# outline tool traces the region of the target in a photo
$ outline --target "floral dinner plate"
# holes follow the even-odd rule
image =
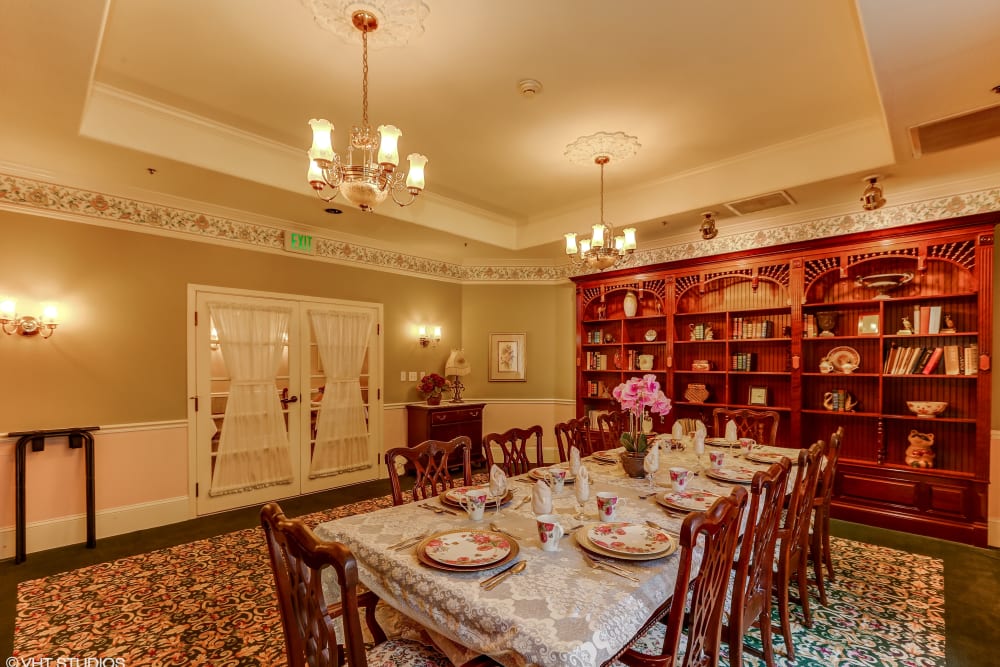
[[[489,494],[489,489],[488,485],[476,485],[474,486],[466,486],[458,487],[445,491],[440,497],[443,503],[453,506],[460,506],[460,499],[467,491],[475,489],[485,489],[487,492],[487,497],[488,505],[493,506],[496,502],[496,497]],[[513,492],[509,489],[500,500],[501,505],[507,504],[513,497]]]
[[[666,507],[682,511],[706,511],[719,497],[718,495],[710,492],[698,490],[689,490],[682,492],[665,492],[656,496],[657,502]]]
[[[639,555],[653,555],[669,549],[672,541],[669,534],[664,530],[643,524],[623,523],[598,523],[590,527],[587,532],[587,538],[594,545],[616,554]]]
[[[573,533],[574,538],[579,546],[583,549],[599,556],[613,558],[621,560],[640,561],[647,561],[662,558],[673,554],[678,549],[678,541],[674,538],[670,536],[670,545],[664,550],[650,554],[631,554],[611,551],[592,543],[588,537],[589,527],[585,526],[577,530]]]
[[[723,447],[733,447],[739,444],[738,440],[728,440],[724,438],[712,437],[705,438],[705,442],[707,445]]]
[[[745,455],[744,458],[749,461],[757,463],[766,464],[778,463],[784,455],[775,453],[754,451]]]
[[[435,562],[454,567],[473,567],[490,565],[505,558],[511,551],[511,540],[506,536],[496,532],[473,530],[459,530],[440,534],[426,540],[420,545],[423,553]]]
[[[536,480],[544,480],[547,476],[545,472],[548,467],[560,467],[566,469],[565,483],[573,483],[575,480],[575,476],[568,468],[568,463],[540,468],[534,468],[529,471],[528,476]],[[617,457],[613,460],[618,461]]]
[[[749,484],[758,470],[745,467],[710,469],[705,472],[705,476],[715,479],[732,483]]]

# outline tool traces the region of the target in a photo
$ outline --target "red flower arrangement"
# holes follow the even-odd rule
[[[449,387],[448,381],[440,375],[435,373],[432,373],[421,378],[417,388],[419,392],[429,397],[440,397],[445,390]]]

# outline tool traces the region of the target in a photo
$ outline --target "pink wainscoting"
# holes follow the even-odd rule
[[[95,431],[95,458],[96,504],[99,511],[159,501],[188,495],[188,460],[187,425],[171,424],[163,427],[115,427],[108,431]],[[31,452],[28,447],[26,473],[26,517],[28,524],[82,514],[86,511],[84,454],[82,449],[69,449],[64,438],[47,441],[44,452]],[[0,439],[0,468],[6,471],[10,483],[2,485],[0,496],[0,527],[12,527],[15,520],[14,450],[15,439]]]

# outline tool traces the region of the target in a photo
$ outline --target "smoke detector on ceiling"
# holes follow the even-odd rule
[[[543,87],[541,83],[534,79],[524,79],[518,82],[518,91],[520,92],[521,96],[529,99],[540,93]]]

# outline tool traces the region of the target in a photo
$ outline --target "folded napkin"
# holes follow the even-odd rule
[[[569,469],[572,474],[575,475],[579,472],[581,466],[579,449],[575,446],[570,447],[569,460]]]
[[[553,506],[551,489],[544,481],[538,480],[535,485],[532,492],[532,510],[537,515],[552,513]]]
[[[651,475],[659,469],[659,446],[654,445],[645,456],[643,464],[644,470],[647,474]]]
[[[682,425],[678,422],[675,421],[672,427],[671,433],[674,440],[680,440],[684,434]]]
[[[586,467],[581,467],[577,474],[574,488],[576,499],[579,504],[584,505],[589,498],[589,472]]]
[[[694,449],[696,454],[700,456],[704,453],[705,449],[705,432],[696,432],[694,440]]]
[[[700,432],[703,436],[707,436],[707,430],[705,424],[701,420],[697,420],[695,430],[696,434]]]
[[[725,439],[729,441],[735,441],[738,439],[737,430],[737,424],[733,421],[728,421],[725,430]]]
[[[507,478],[506,474],[498,465],[494,464],[491,468],[490,473],[490,479],[489,483],[490,495],[495,498],[501,498],[506,494],[508,486]]]

